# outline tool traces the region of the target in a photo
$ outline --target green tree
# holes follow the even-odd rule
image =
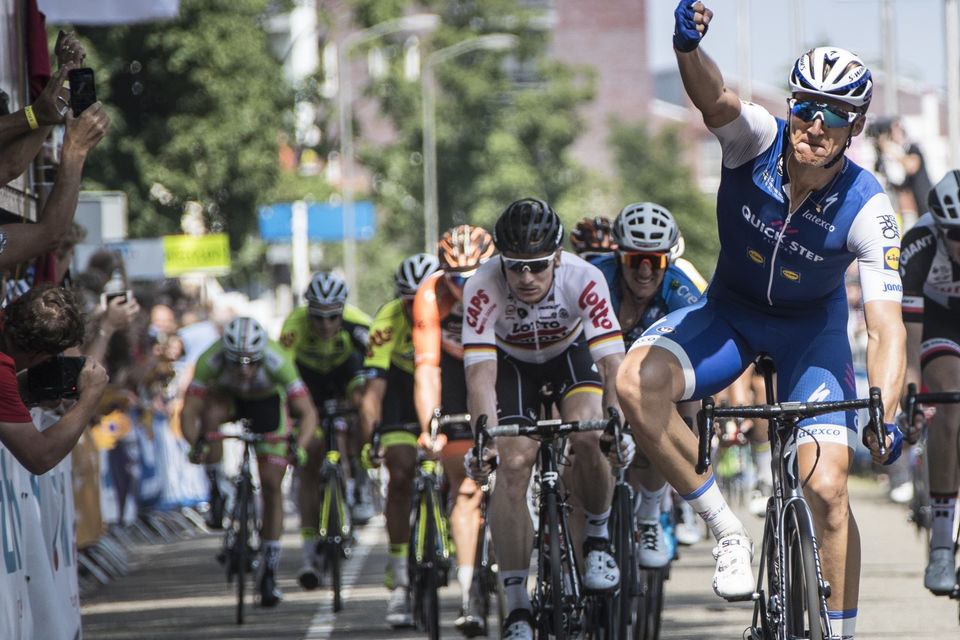
[[[147,236],[178,232],[185,203],[199,202],[209,229],[229,232],[233,248],[240,247],[243,238],[256,228],[256,207],[277,183],[279,171],[276,137],[291,117],[292,92],[286,84],[278,61],[269,53],[262,23],[269,0],[182,0],[178,17],[173,21],[116,27],[79,29],[80,36],[90,42],[89,63],[97,72],[98,94],[109,110],[112,129],[89,161],[84,175],[99,187],[124,191],[128,196],[131,236]]]
[[[609,143],[613,149],[623,203],[651,201],[666,207],[676,218],[685,242],[686,249],[684,257],[692,262],[703,275],[709,279],[713,272],[719,250],[714,203],[711,199],[703,195],[693,180],[690,169],[677,159],[685,157],[685,149],[677,127],[667,127],[653,134],[646,123],[629,124],[615,119],[611,127]]]

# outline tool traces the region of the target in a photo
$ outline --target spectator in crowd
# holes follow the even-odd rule
[[[62,288],[46,284],[32,288],[5,308],[0,336],[0,441],[29,472],[42,475],[68,454],[95,413],[108,380],[105,369],[94,358],[87,358],[78,377],[78,398],[59,420],[44,431],[38,431],[25,404],[36,404],[40,399],[21,396],[16,373],[38,364],[80,343],[84,335],[84,322],[81,304],[74,295]]]
[[[877,170],[895,192],[890,194],[901,213],[917,215],[924,204],[932,186],[926,170],[924,157],[918,145],[909,140],[900,118],[880,119],[874,126],[875,140],[877,155]]]

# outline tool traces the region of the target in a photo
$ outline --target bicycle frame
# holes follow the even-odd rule
[[[349,512],[346,506],[346,485],[338,447],[333,418],[350,414],[356,411],[351,407],[339,407],[337,400],[326,402],[320,415],[324,425],[324,435],[326,450],[319,474],[321,486],[321,501],[318,528],[317,553],[326,559],[324,569],[332,575],[333,609],[336,613],[342,609],[342,561],[350,558],[350,542],[352,538],[352,525]]]
[[[611,425],[609,420],[591,420],[576,422],[565,422],[561,420],[541,420],[532,425],[524,424],[508,424],[489,427],[485,426],[485,416],[480,416],[476,429],[483,432],[483,438],[522,436],[539,437],[540,441],[537,454],[539,474],[538,487],[539,524],[537,540],[538,560],[537,582],[534,594],[535,625],[538,637],[545,638],[551,635],[559,640],[572,636],[581,631],[584,602],[584,591],[574,557],[566,516],[565,496],[560,491],[560,473],[556,443],[574,431],[605,430]]]
[[[825,402],[776,402],[773,384],[773,360],[762,353],[755,363],[765,382],[767,404],[728,408],[715,406],[712,398],[705,398],[698,416],[699,442],[697,472],[703,474],[710,465],[710,436],[715,432],[715,418],[762,418],[768,420],[772,462],[773,492],[768,502],[756,592],[749,597],[756,602],[749,638],[761,640],[807,637],[818,639],[830,637],[830,624],[826,602],[830,587],[823,580],[811,513],[802,492],[806,479],[800,478],[797,451],[797,423],[803,419],[833,412],[868,408],[881,447],[881,455],[885,454],[880,388],[871,387],[869,399]],[[810,626],[804,636],[805,616]],[[819,629],[814,622],[819,618]]]

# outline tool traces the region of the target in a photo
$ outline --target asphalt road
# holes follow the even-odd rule
[[[401,639],[423,637],[416,632],[391,630],[383,621],[388,593],[382,583],[387,557],[382,521],[373,521],[361,530],[354,557],[345,564],[345,608],[334,616],[329,589],[303,592],[294,580],[300,554],[295,517],[288,514],[280,576],[285,599],[275,610],[250,607],[247,622],[240,627],[234,623],[235,594],[214,558],[220,537],[211,533],[171,543],[134,546],[130,553],[129,574],[82,598],[84,640],[269,638],[273,640],[330,639]],[[863,564],[857,638],[861,640],[893,638],[918,640],[960,638],[957,602],[932,596],[922,587],[922,571],[927,556],[922,542],[906,519],[905,509],[888,501],[881,487],[866,479],[852,480],[853,507],[863,538]],[[666,586],[666,599],[661,637],[665,640],[740,640],[753,612],[749,604],[727,604],[711,593],[712,544],[706,541],[683,549]],[[459,638],[451,623],[458,613],[459,594],[454,582],[442,591],[442,637]],[[760,520],[744,516],[759,540]]]

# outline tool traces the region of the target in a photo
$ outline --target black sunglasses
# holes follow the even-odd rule
[[[501,256],[501,261],[505,268],[515,273],[521,273],[528,271],[533,274],[539,274],[549,268],[553,261],[554,257],[552,256],[542,258],[524,259],[512,259]]]

